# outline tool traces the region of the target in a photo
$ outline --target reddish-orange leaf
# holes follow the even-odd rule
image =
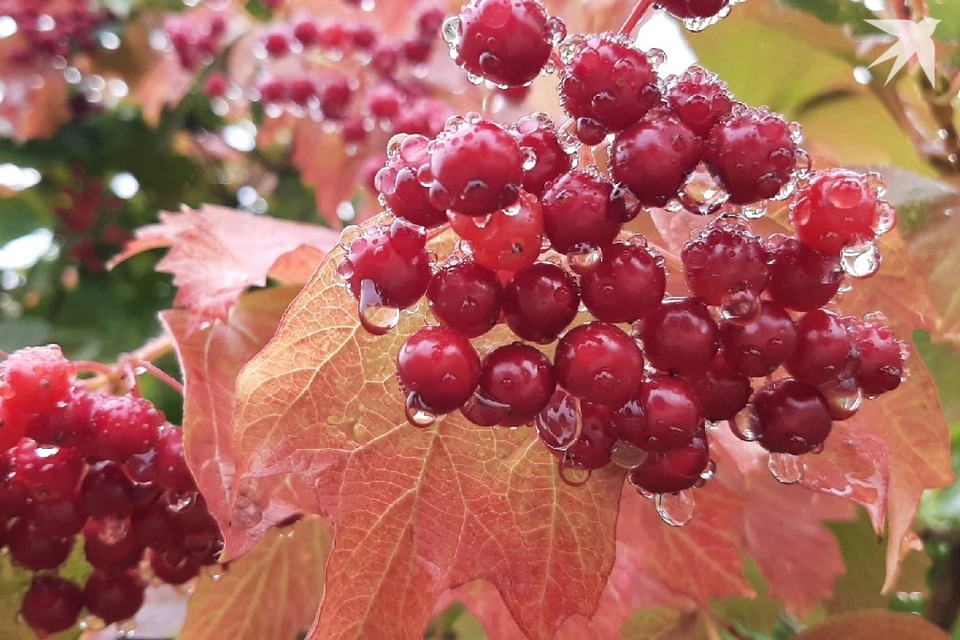
[[[829,618],[794,636],[795,640],[899,640],[908,638],[912,640],[948,640],[950,636],[931,622],[919,616],[907,613],[884,610],[870,610],[847,613]]]
[[[315,517],[301,519],[295,526],[270,531],[246,554],[218,571],[220,577],[215,581],[208,575],[202,575],[189,601],[187,617],[183,628],[177,636],[180,640],[237,640],[292,639],[309,627],[315,610],[323,596],[324,565],[330,546],[330,536],[326,523]]]
[[[909,238],[909,251],[922,273],[926,276],[933,302],[940,313],[940,322],[936,329],[935,335],[960,345],[960,289],[957,285],[957,275],[960,271],[960,247],[956,241],[960,234],[960,217],[944,215],[935,210],[926,212],[929,222],[914,235]]]
[[[326,596],[311,639],[415,637],[422,633],[439,597],[448,588],[482,577],[496,586],[519,625],[531,638],[550,638],[568,615],[592,615],[614,561],[614,524],[624,474],[612,469],[599,472],[583,487],[573,488],[558,479],[555,460],[527,429],[481,429],[453,414],[427,429],[418,429],[405,422],[402,397],[395,384],[393,358],[404,336],[423,324],[422,316],[405,316],[394,334],[376,339],[363,331],[357,321],[355,300],[335,280],[339,249],[333,253],[288,310],[274,340],[245,368],[239,379],[234,444],[239,480],[292,474],[314,484],[320,510],[333,518],[337,533],[327,569]],[[452,244],[446,236],[436,244]],[[506,339],[498,332],[489,339]]]

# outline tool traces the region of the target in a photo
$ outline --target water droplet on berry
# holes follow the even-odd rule
[[[723,296],[720,308],[720,315],[726,320],[737,323],[744,323],[749,321],[756,316],[760,306],[760,299],[756,294],[748,290],[740,291],[730,292]]]
[[[535,150],[529,147],[524,147],[521,149],[523,160],[522,166],[525,171],[531,171],[537,164],[537,156]]]
[[[570,269],[579,275],[584,276],[592,274],[598,267],[602,259],[602,252],[598,247],[588,246],[571,252],[567,254],[567,261]]]
[[[454,15],[447,18],[443,23],[441,29],[441,35],[443,40],[450,46],[457,46],[460,40],[459,31],[461,22],[459,16]]]
[[[197,491],[191,491],[177,492],[169,491],[165,493],[166,501],[169,509],[177,513],[182,513],[193,507],[196,501],[197,495]]]
[[[723,190],[711,174],[707,171],[698,169],[689,176],[682,187],[679,196],[679,201],[686,210],[692,213],[700,215],[709,215],[714,213],[729,199],[729,194]]]
[[[356,225],[349,225],[343,228],[339,236],[339,245],[345,250],[349,250],[351,243],[363,235],[363,228]]]
[[[763,217],[767,211],[767,201],[761,201],[756,203],[746,204],[741,207],[741,214],[748,219],[758,219]]]
[[[468,71],[466,73],[466,77],[469,82],[474,85],[479,85],[483,83],[484,78],[481,76]]]
[[[878,208],[877,221],[874,229],[877,236],[882,235],[890,231],[896,226],[898,215],[895,208],[885,201],[879,201],[877,207]]]
[[[794,155],[794,178],[805,178],[809,172],[812,166],[812,160],[808,153],[802,149],[797,149]]]
[[[656,48],[652,48],[644,52],[651,66],[656,70],[658,69],[667,62],[667,56],[663,50]]]
[[[803,131],[802,127],[799,123],[793,122],[788,122],[788,129],[791,140],[796,144],[801,144],[803,141]]]
[[[572,455],[566,452],[562,456],[558,461],[558,473],[561,480],[566,484],[572,487],[577,487],[582,486],[590,479],[592,472],[589,470],[585,470],[576,466],[572,459]]]
[[[546,21],[546,26],[547,40],[552,46],[556,46],[560,44],[566,36],[567,30],[564,23],[560,18],[552,17]]]
[[[101,519],[101,526],[97,533],[100,540],[108,545],[114,545],[121,541],[127,536],[128,530],[128,523],[126,519],[111,517]]]
[[[675,493],[657,495],[656,500],[656,505],[657,511],[663,521],[670,526],[681,527],[688,523],[692,520],[695,509],[695,501],[692,491],[688,490]]]
[[[853,416],[862,405],[863,395],[855,379],[850,379],[823,386],[819,389],[827,402],[827,408],[830,415],[834,420],[845,420]]]
[[[522,210],[522,203],[519,199],[518,201],[502,209],[501,211],[505,216],[509,217],[513,217],[519,214]]]
[[[648,453],[629,443],[624,441],[618,441],[611,450],[611,461],[618,466],[625,469],[632,469],[644,463],[649,455]]]
[[[841,263],[844,270],[848,275],[857,278],[865,278],[874,275],[880,267],[881,257],[878,247],[872,242],[865,242],[860,244],[844,248],[841,255]]]
[[[785,453],[770,453],[768,461],[768,467],[772,475],[779,482],[785,484],[793,484],[799,482],[803,476],[805,463],[800,456],[793,455]]]
[[[383,335],[395,328],[399,322],[400,316],[400,309],[384,306],[382,302],[382,298],[373,280],[362,280],[360,287],[360,293],[358,305],[358,313],[360,322],[366,331],[374,335]]]
[[[424,428],[431,426],[436,420],[437,416],[427,407],[423,403],[417,393],[410,393],[407,397],[405,403],[405,413],[408,421],[415,427]]]
[[[876,193],[877,197],[881,198],[885,196],[887,189],[886,181],[882,174],[876,171],[870,171],[865,174],[865,176],[867,183]]]
[[[355,271],[353,265],[349,260],[344,259],[339,261],[335,270],[335,275],[337,279],[343,283],[348,282],[353,276]]]
[[[763,426],[758,415],[752,405],[748,405],[735,415],[729,423],[732,432],[735,436],[744,441],[751,442],[756,441],[762,433]]]
[[[711,480],[715,475],[717,466],[714,460],[710,459],[707,464],[706,468],[701,472],[700,477],[704,482]]]

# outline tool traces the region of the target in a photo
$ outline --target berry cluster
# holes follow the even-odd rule
[[[558,46],[560,103],[572,120],[560,128],[543,113],[503,125],[475,114],[451,118],[438,136],[399,135],[390,140],[386,163],[374,180],[386,211],[371,227],[344,229],[338,275],[359,302],[359,319],[370,333],[385,334],[426,295],[434,322],[409,335],[396,357],[397,372],[410,423],[425,428],[439,415],[457,411],[480,427],[534,425],[544,443],[558,458],[561,475],[568,481],[613,462],[630,469],[629,482],[649,494],[671,494],[700,485],[715,472],[709,454],[709,430],[726,420],[735,434],[770,451],[771,470],[782,481],[797,481],[798,455],[820,451],[835,421],[852,417],[864,398],[895,390],[905,375],[905,349],[879,317],[845,318],[830,309],[846,276],[869,277],[880,264],[874,241],[897,222],[878,177],[839,169],[810,173],[798,126],[768,110],[739,104],[715,76],[695,66],[678,77],[658,78],[659,52],[641,53],[625,38],[608,33],[571,37]],[[553,61],[550,20],[533,0],[474,0],[443,28],[457,60],[469,72],[506,86],[525,85]],[[676,215],[720,213],[683,246],[681,261],[686,290],[668,296],[664,258],[643,237],[624,226],[650,207],[664,207]],[[760,236],[749,220],[764,215],[770,199],[789,199],[794,235]],[[427,246],[428,235],[448,226],[460,240],[442,264]],[[471,341],[504,324],[512,337],[481,355]],[[600,146],[607,156],[606,172],[592,164]]]
[[[227,27],[227,23],[223,15],[215,14],[199,24],[195,18],[173,17],[168,18],[165,25],[166,33],[170,48],[176,55],[179,62],[184,69],[191,70],[203,65],[209,64],[220,50]]]
[[[0,481],[0,547],[6,547],[13,562],[36,575],[23,598],[21,613],[25,622],[41,637],[74,627],[83,609],[109,624],[132,618],[143,604],[146,574],[166,584],[180,585],[198,575],[201,566],[215,563],[223,541],[185,463],[181,430],[166,423],[164,415],[147,400],[131,395],[116,396],[89,391],[76,378],[76,368],[55,346],[28,348],[14,353],[0,364]],[[55,574],[57,568],[66,562],[81,534],[84,556],[93,570],[83,588]]]
[[[90,52],[100,46],[99,33],[117,20],[107,8],[98,8],[89,0],[71,0],[59,3],[43,0],[29,3],[14,3],[4,13],[14,21],[21,42],[7,54],[10,61],[16,64],[25,66],[59,57],[65,61],[77,52]]]

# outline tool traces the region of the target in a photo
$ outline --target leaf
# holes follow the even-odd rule
[[[620,631],[620,640],[667,640],[678,637],[693,638],[690,634],[692,630],[691,618],[673,610],[661,608],[647,609],[636,612],[629,622]]]
[[[190,598],[184,627],[176,637],[180,640],[260,640],[266,638],[292,639],[309,627],[315,610],[323,596],[324,565],[331,541],[326,524],[316,517],[300,519],[294,526],[271,530],[248,552],[222,569],[218,580],[214,581],[209,575],[201,576],[195,591]]]
[[[960,217],[943,215],[936,211],[928,210],[928,222],[909,241],[909,251],[922,273],[926,274],[930,289],[930,295],[940,314],[940,320],[935,332],[938,338],[945,339],[960,347],[960,290],[957,286],[957,274],[960,270],[960,249],[955,241],[960,235]]]
[[[0,103],[0,128],[5,136],[10,136],[19,141],[40,138],[48,138],[54,134],[58,126],[70,118],[70,111],[67,104],[68,86],[61,71],[50,68],[36,74],[33,69],[18,64],[14,59],[8,46],[0,47],[0,75],[3,79],[3,99]]]
[[[855,32],[875,32],[876,29],[864,21],[868,19],[872,19],[877,16],[864,5],[843,0],[778,0],[784,5],[807,12],[815,16],[820,20],[827,23],[847,26]]]
[[[935,31],[935,38],[939,40],[948,39],[956,40],[960,39],[960,7],[955,3],[950,0],[927,0],[927,6],[928,12],[930,17],[941,20]]]
[[[923,618],[910,614],[881,610],[872,610],[844,614],[829,618],[795,636],[793,640],[892,640],[906,638],[913,640],[945,640],[950,637],[942,630]]]
[[[298,503],[310,493],[281,478],[269,478],[244,484],[242,500],[231,505],[231,495],[235,488],[235,457],[232,449],[233,417],[236,378],[241,369],[272,337],[283,312],[297,291],[295,286],[254,292],[245,295],[227,321],[192,333],[193,318],[187,311],[171,310],[161,313],[161,320],[174,342],[185,384],[184,445],[187,462],[207,503],[225,538],[224,562],[247,552],[267,530],[303,511]]]
[[[205,206],[197,212],[186,208],[180,213],[161,212],[161,223],[139,229],[134,240],[111,262],[112,266],[140,252],[160,247],[170,247],[170,251],[156,266],[157,271],[174,274],[173,284],[179,288],[174,303],[191,311],[189,331],[197,330],[206,322],[225,319],[242,294],[250,287],[265,286],[268,276],[288,283],[303,284],[316,265],[306,264],[301,252],[312,260],[335,245],[338,237],[336,233],[326,228],[253,215],[222,207]]]
[[[314,486],[319,510],[333,519],[337,537],[328,563],[324,603],[310,638],[395,638],[421,635],[443,590],[482,577],[495,585],[523,631],[533,639],[550,638],[568,615],[592,615],[613,563],[615,524],[623,473],[612,468],[596,473],[587,485],[575,489],[559,480],[554,459],[527,429],[479,429],[455,414],[424,430],[411,427],[404,418],[403,399],[395,388],[393,356],[404,336],[422,324],[423,318],[405,315],[394,334],[376,339],[360,329],[351,295],[336,283],[335,269],[342,252],[335,249],[287,311],[275,337],[239,376],[234,444],[239,481],[291,473]],[[433,244],[451,247],[449,232]],[[488,340],[503,336],[497,331]]]

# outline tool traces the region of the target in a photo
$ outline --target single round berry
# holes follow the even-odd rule
[[[226,76],[222,73],[212,73],[206,80],[204,84],[204,93],[210,98],[223,98],[227,91],[229,84]]]
[[[142,558],[144,547],[140,544],[132,530],[129,520],[119,520],[115,519],[101,520],[90,519],[83,528],[84,542],[84,555],[88,563],[95,569],[103,571],[121,571],[135,568]]]
[[[834,314],[824,310],[815,310],[804,314],[796,324],[796,344],[793,354],[785,363],[787,371],[798,381],[813,385],[819,385],[852,377],[858,373],[860,366],[860,354],[840,318]]]
[[[72,495],[79,483],[85,467],[84,457],[75,449],[39,446],[35,441],[24,438],[15,449],[16,467],[17,478],[30,490],[33,497],[39,501],[57,501]]]
[[[318,86],[318,94],[321,111],[326,119],[333,120],[341,120],[344,116],[354,94],[354,89],[349,78],[341,73],[335,73],[326,77]]]
[[[553,342],[557,337],[576,317],[580,300],[577,284],[569,274],[559,266],[549,263],[538,263],[517,272],[505,286],[502,306],[507,325],[521,339],[543,344]]]
[[[616,408],[624,404],[638,388],[643,376],[643,355],[635,340],[613,324],[602,322],[591,322],[574,328],[565,334],[558,342],[555,359],[556,381],[572,395],[586,401]]]
[[[26,486],[17,478],[15,471],[16,467],[15,448],[10,448],[0,454],[0,520],[23,515],[33,502],[30,492]]]
[[[842,169],[832,169],[814,175],[798,192],[791,208],[791,220],[801,241],[814,249],[827,254],[837,254],[846,246],[871,240],[877,236],[882,214],[890,207],[881,200],[876,187],[871,184],[869,176]]]
[[[293,37],[305,48],[318,45],[320,41],[320,29],[318,25],[315,21],[307,19],[294,24],[293,31]]]
[[[542,5],[536,0],[473,0],[460,11],[457,45],[457,62],[468,72],[485,78],[498,85],[514,86],[523,85],[535,79],[549,58],[552,50],[551,24]]]
[[[694,487],[701,479],[701,474],[707,469],[709,462],[709,451],[705,433],[701,429],[690,441],[681,447],[667,452],[649,455],[643,463],[630,471],[629,481],[634,487],[650,493],[658,494],[679,492]]]
[[[417,394],[420,404],[437,414],[448,413],[462,406],[475,391],[480,377],[480,359],[465,335],[446,327],[424,327],[408,337],[397,356],[397,368],[401,389],[407,394]]]
[[[830,433],[832,422],[826,401],[816,387],[791,379],[782,379],[768,383],[753,395],[751,402],[759,423],[759,444],[770,452],[800,455],[811,451],[822,445]]]
[[[701,140],[679,119],[670,115],[657,114],[620,132],[614,140],[610,150],[610,169],[613,180],[629,189],[642,206],[663,206],[678,194],[690,174],[701,161]]]
[[[446,12],[443,6],[437,5],[420,5],[417,9],[415,19],[417,31],[418,35],[431,38],[436,37],[440,30],[446,16]]]
[[[347,277],[351,291],[363,310],[370,307],[406,308],[416,303],[426,291],[431,275],[430,264],[426,249],[426,234],[419,228],[398,218],[388,227],[372,226],[365,229],[361,236],[351,242],[341,269]]]
[[[727,360],[733,368],[744,375],[751,377],[760,377],[769,375],[788,359],[793,352],[796,342],[796,328],[789,314],[773,302],[763,301],[756,315],[746,322],[725,321],[720,324],[720,339]]]
[[[731,0],[657,0],[657,5],[665,10],[676,18],[685,19],[707,19],[718,15],[729,6]]]
[[[539,412],[544,408],[554,393],[556,386],[553,366],[545,355],[533,347],[519,343],[500,346],[485,357],[482,364],[479,385],[477,391],[477,411],[492,416],[496,414],[498,424],[506,426],[518,426],[531,423]],[[469,419],[470,414],[465,410]]]
[[[395,85],[385,82],[381,82],[368,90],[366,97],[367,107],[371,115],[377,118],[389,120],[395,116],[400,110],[404,98],[401,92]]]
[[[848,328],[854,344],[859,352],[861,365],[856,379],[863,393],[873,397],[896,389],[905,377],[905,373],[901,343],[887,326],[874,321],[853,321]]]
[[[660,104],[661,96],[657,83],[657,75],[653,65],[645,54],[607,34],[585,36],[579,43],[570,60],[563,66],[560,76],[560,95],[562,106],[572,118],[593,120],[601,127],[610,131],[619,131],[636,123],[652,108]]]
[[[27,424],[24,435],[41,445],[54,446],[75,447],[83,451],[87,450],[94,431],[92,416],[93,407],[99,400],[99,394],[88,393],[85,388],[78,386],[71,390],[68,400],[59,404],[51,411],[34,415]]]
[[[195,560],[176,551],[171,551],[160,553],[151,551],[149,555],[150,565],[154,575],[165,583],[172,585],[182,585],[199,575],[200,563]]]
[[[286,80],[276,78],[267,78],[260,83],[257,88],[260,95],[260,101],[265,104],[282,104],[289,98],[288,87]]]
[[[182,532],[168,510],[166,496],[162,494],[158,499],[136,510],[131,517],[131,526],[135,537],[140,545],[159,551],[166,551],[179,547],[182,540]]]
[[[633,438],[628,441],[638,447],[647,451],[660,453],[682,447],[688,443],[702,425],[701,409],[697,395],[691,385],[682,379],[662,374],[657,374],[642,382],[637,395],[644,409],[646,428],[641,434],[631,431]]]
[[[401,48],[403,57],[409,64],[416,65],[421,65],[428,62],[433,52],[434,40],[431,38],[425,38],[418,36],[402,41]]]
[[[715,75],[698,66],[691,66],[682,74],[674,79],[667,91],[665,96],[677,117],[692,131],[700,137],[706,137],[714,126],[731,111],[734,101],[725,84]]]
[[[165,416],[148,399],[130,396],[99,396],[92,409],[91,418],[93,426],[92,436],[86,450],[86,454],[102,459],[123,462],[132,455],[146,452],[155,448],[160,428],[165,423]]]
[[[746,406],[753,391],[749,379],[732,368],[722,352],[717,355],[707,371],[690,382],[699,399],[704,420],[714,422],[731,419]]]
[[[540,199],[543,209],[544,231],[554,249],[562,254],[592,248],[600,248],[612,242],[621,230],[622,224],[627,218],[624,199],[613,196],[613,185],[598,175],[587,171],[575,170],[561,175],[547,186]]]
[[[516,271],[534,263],[542,249],[543,217],[541,206],[535,196],[521,192],[519,201],[507,209],[498,211],[487,217],[477,217],[451,213],[449,217],[452,229],[467,242],[474,259],[480,265],[495,270]]]
[[[499,319],[503,292],[503,288],[497,273],[471,261],[463,261],[455,264],[447,265],[434,274],[428,287],[427,294],[433,314],[442,324],[458,331],[469,338],[480,336],[492,329]]]
[[[326,22],[318,25],[317,43],[323,49],[329,51],[340,52],[346,47],[348,36],[345,26],[341,23],[337,22]]]
[[[768,255],[761,238],[755,234],[744,224],[738,221],[721,218],[703,229],[700,233],[684,244],[681,254],[685,281],[691,293],[708,305],[719,306],[730,300],[732,296],[745,293],[755,298],[759,297],[768,282]]]
[[[175,427],[168,427],[161,433],[157,448],[155,464],[157,473],[157,484],[165,490],[177,492],[187,492],[196,490],[196,485],[185,458],[183,440],[183,430]]]
[[[581,294],[585,305],[595,318],[602,321],[614,323],[632,322],[647,316],[659,306],[663,298],[666,286],[666,276],[662,257],[651,249],[636,242],[624,243],[613,243],[603,248],[601,261],[595,270],[581,279]]]
[[[144,600],[145,584],[136,571],[115,572],[107,573],[95,571],[89,576],[84,589],[84,603],[89,611],[109,624],[115,622],[126,620],[133,617],[141,607]]]
[[[80,532],[88,518],[78,493],[57,501],[37,502],[31,504],[22,518],[26,520],[30,530],[43,537],[70,537]]]
[[[586,402],[580,402],[579,410],[581,427],[579,435],[575,441],[561,453],[562,457],[561,467],[585,470],[594,470],[602,468],[610,462],[613,445],[616,441],[610,418],[610,410],[607,406]]]
[[[30,347],[16,351],[0,363],[0,398],[2,402],[3,418],[0,430],[0,447],[5,450],[17,442],[22,435],[26,424],[34,416],[54,411],[59,404],[69,400],[71,386],[76,376],[75,366],[63,356],[59,346],[53,345],[44,347]]]
[[[24,621],[38,636],[43,637],[68,630],[75,625],[83,606],[83,596],[79,587],[71,581],[56,576],[38,575],[33,577],[30,586],[24,594],[20,612]]]
[[[26,518],[20,518],[11,525],[7,537],[8,548],[14,561],[26,570],[33,571],[51,570],[63,564],[69,556],[74,544],[74,538],[70,536],[43,536],[30,529]]]
[[[562,174],[571,170],[572,159],[560,143],[554,122],[545,114],[539,113],[520,118],[514,126],[524,158],[524,173],[522,186],[525,191],[540,197],[548,184]]]
[[[431,146],[429,171],[433,180],[429,189],[429,200],[436,208],[449,209],[468,215],[484,216],[514,204],[518,198],[523,175],[523,160],[518,142],[509,132],[493,122],[477,119],[454,118]]]
[[[264,40],[263,45],[268,54],[272,57],[278,58],[287,55],[290,51],[290,44],[286,35],[279,32],[268,33]]]
[[[434,207],[429,203],[427,188],[422,185],[417,176],[418,169],[429,161],[428,149],[429,141],[425,136],[400,134],[390,142],[386,165],[376,174],[375,181],[376,188],[383,197],[386,205],[394,215],[424,227],[434,227],[446,222],[446,210]]]
[[[133,486],[120,465],[112,462],[100,462],[90,466],[81,484],[81,496],[84,507],[90,517],[102,519],[112,517],[121,518],[128,517],[134,509],[134,503]]]
[[[796,238],[776,234],[769,237],[767,245],[770,257],[770,279],[767,292],[776,303],[785,308],[798,311],[810,311],[826,305],[836,294],[842,284],[844,275],[839,256],[823,254],[805,245]]]
[[[719,330],[707,307],[694,298],[669,298],[643,321],[642,338],[645,352],[650,363],[659,371],[695,379],[710,366],[718,350],[719,342]]]
[[[748,204],[775,197],[790,180],[796,168],[797,146],[791,136],[790,126],[782,117],[764,109],[744,108],[721,122],[712,129],[703,146],[703,156],[729,195],[729,202],[735,204]]]
[[[356,23],[346,27],[346,33],[351,45],[359,51],[370,51],[378,44],[378,34],[376,28],[372,25],[368,23]]]
[[[401,61],[401,47],[397,44],[380,42],[373,48],[369,65],[372,70],[382,78],[393,78]]]

